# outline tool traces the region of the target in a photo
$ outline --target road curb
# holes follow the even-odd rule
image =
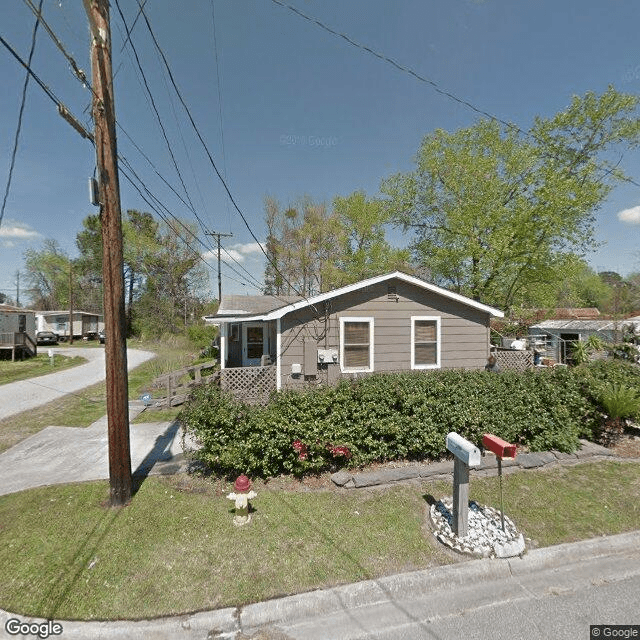
[[[515,576],[564,567],[587,559],[617,555],[640,548],[640,531],[627,533],[572,543],[566,543],[528,552],[521,558],[471,560],[449,565],[370,580],[328,589],[305,593],[246,606],[241,609],[239,618],[242,629],[254,629],[265,625],[291,622],[311,616],[325,615],[358,607],[369,606],[388,601],[418,598],[437,591],[453,590],[459,587],[502,579],[509,579]]]
[[[254,630],[264,626],[284,624],[318,616],[325,616],[360,607],[373,606],[390,601],[409,600],[492,581],[516,579],[520,576],[556,569],[598,558],[609,557],[637,551],[640,547],[640,530],[626,533],[532,550],[521,558],[469,560],[447,565],[293,595],[235,608],[228,608],[150,620],[82,622],[55,620],[64,627],[64,637],[70,640],[142,640],[153,636],[170,640],[187,637],[230,638],[242,630]],[[41,619],[23,616],[0,610],[1,633],[5,634],[5,622],[12,617],[27,622],[42,622]]]

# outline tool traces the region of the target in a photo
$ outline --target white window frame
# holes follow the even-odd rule
[[[374,371],[374,317],[340,317],[340,366],[341,372],[347,373],[370,372]],[[369,322],[369,367],[345,367],[344,350],[344,324],[352,322]]]
[[[441,367],[441,316],[411,316],[411,369],[437,369]],[[415,359],[415,325],[416,321],[435,321],[436,325],[436,363],[432,364],[416,364]]]

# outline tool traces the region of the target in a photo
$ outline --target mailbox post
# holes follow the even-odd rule
[[[514,459],[516,455],[516,445],[508,443],[502,439],[492,434],[484,434],[483,439],[483,446],[494,453],[497,459],[500,491],[500,503],[501,525],[502,530],[505,530],[503,510],[503,497],[502,474],[502,459]]]
[[[453,495],[453,516],[452,529],[456,536],[463,537],[467,535],[468,529],[469,467],[479,466],[481,462],[480,450],[470,442],[455,432],[450,432],[446,438],[446,448],[454,454]]]

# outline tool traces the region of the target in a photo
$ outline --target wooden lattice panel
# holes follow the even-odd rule
[[[503,370],[508,370],[524,371],[533,367],[533,352],[525,350],[507,350],[503,351],[498,351],[495,353],[499,367]]]
[[[264,403],[268,400],[271,393],[276,390],[276,365],[260,367],[242,367],[225,369],[220,371],[221,387],[223,390],[231,392],[238,399],[248,403]]]

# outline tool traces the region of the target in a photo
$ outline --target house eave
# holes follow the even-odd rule
[[[267,321],[280,319],[289,313],[318,304],[330,299],[353,292],[363,288],[396,278],[406,283],[411,284],[464,305],[484,312],[494,317],[500,318],[504,317],[504,312],[456,293],[447,290],[400,271],[396,271],[364,280],[308,298],[278,308],[266,313],[248,316],[238,314],[234,315],[204,316],[205,323],[211,324]]]
[[[263,315],[260,319],[269,320],[281,318],[288,313],[303,308],[324,302],[329,299],[353,292],[365,287],[374,285],[384,281],[396,278],[402,281],[422,288],[465,305],[485,312],[495,317],[504,317],[504,312],[488,306],[456,293],[447,290],[402,272],[397,271],[387,274],[371,278],[305,299],[278,309]]]

